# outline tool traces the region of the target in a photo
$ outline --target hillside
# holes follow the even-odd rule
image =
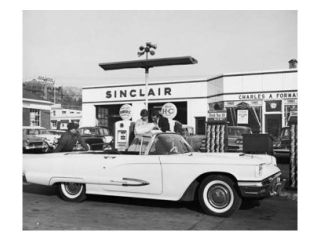
[[[29,98],[33,99],[50,101],[59,104],[61,104],[63,108],[81,110],[82,106],[82,92],[81,88],[76,87],[72,86],[62,86],[56,87],[58,86],[53,87],[53,85],[36,79],[31,80],[23,82],[23,98]],[[54,91],[55,88],[55,93]]]

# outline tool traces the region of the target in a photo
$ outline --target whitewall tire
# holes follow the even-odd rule
[[[201,208],[208,214],[218,216],[225,217],[229,216],[237,210],[238,210],[241,204],[242,200],[239,195],[235,187],[235,183],[228,177],[223,175],[212,175],[207,177],[201,182],[198,193],[198,197]]]
[[[80,183],[60,183],[58,188],[60,197],[64,200],[68,201],[79,202],[84,201],[86,198],[85,189],[85,185]]]

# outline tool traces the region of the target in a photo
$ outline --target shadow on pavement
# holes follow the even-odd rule
[[[57,195],[57,188],[54,186],[45,186],[41,185],[24,183],[23,186],[23,192],[26,193],[36,194],[49,196],[56,195]]]
[[[195,202],[187,202],[177,201],[179,202],[162,200],[144,199],[124,197],[111,196],[95,195],[87,195],[86,201],[97,202],[109,203],[122,204],[151,207],[166,208],[186,208],[190,210],[195,211],[201,212],[201,210]],[[24,183],[23,188],[23,193],[28,193],[49,196],[58,195],[57,186],[45,186],[41,185]]]
[[[162,200],[144,199],[136,198],[122,197],[112,196],[92,195],[88,195],[87,197],[87,201],[98,202],[105,202],[119,204],[133,205],[140,206],[148,207],[169,208],[186,208],[190,210],[195,211],[201,212],[201,211],[197,204],[193,202],[171,201]]]
[[[251,209],[255,207],[259,207],[261,204],[260,200],[252,199],[245,199],[244,201],[243,199],[241,206],[240,205],[240,210],[246,210]]]

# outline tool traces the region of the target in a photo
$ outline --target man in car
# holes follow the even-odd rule
[[[69,123],[67,127],[68,127],[68,131],[62,134],[62,135],[59,140],[58,145],[54,151],[55,152],[68,152],[73,151],[73,149],[77,142],[78,141],[85,150],[88,151],[89,149],[87,145],[84,141],[80,135],[77,130],[79,126],[78,124],[73,123]]]

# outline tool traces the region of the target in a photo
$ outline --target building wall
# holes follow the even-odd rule
[[[47,101],[32,99],[23,98],[23,126],[30,126],[30,113],[32,109],[38,110],[40,115],[39,122],[39,126],[44,127],[48,129],[50,129],[50,110],[52,105],[53,105],[51,102]]]
[[[61,104],[55,104],[52,108],[50,112],[51,118],[51,128],[54,129],[67,129],[67,124],[71,122],[74,122],[79,123],[81,119],[82,115],[82,111],[81,110],[71,109],[66,109],[61,107]]]
[[[154,94],[149,95],[149,102],[166,102],[187,101],[187,124],[191,126],[195,127],[195,117],[207,117],[209,104],[222,103],[222,107],[234,107],[243,102],[247,102],[250,106],[262,109],[260,114],[265,114],[265,102],[269,100],[282,100],[282,112],[287,104],[296,104],[297,96],[297,69],[289,69],[281,71],[257,72],[246,73],[226,74],[207,79],[202,79],[187,81],[175,81],[174,78],[171,82],[153,83],[149,83],[149,89],[153,89]],[[144,84],[136,84],[132,85],[123,85],[88,87],[83,88],[83,112],[82,125],[96,125],[96,105],[121,104],[132,104],[132,120],[135,121],[139,118],[140,111],[144,108]],[[264,130],[264,116],[261,116],[261,126]],[[166,89],[171,93],[166,95]],[[120,94],[121,90],[124,93]],[[130,95],[131,92],[135,94]]]
[[[40,126],[46,128],[46,129],[50,129],[50,110],[41,110],[40,113]]]
[[[23,126],[30,126],[30,109],[26,108],[23,108]]]
[[[189,100],[187,104],[188,104],[188,123],[187,125],[195,127],[195,117],[207,117],[208,107],[207,99],[192,99],[194,100]]]
[[[82,110],[83,114],[81,119],[80,122],[80,127],[85,126],[95,126],[96,124],[96,109],[94,104],[83,104],[82,106]]]

